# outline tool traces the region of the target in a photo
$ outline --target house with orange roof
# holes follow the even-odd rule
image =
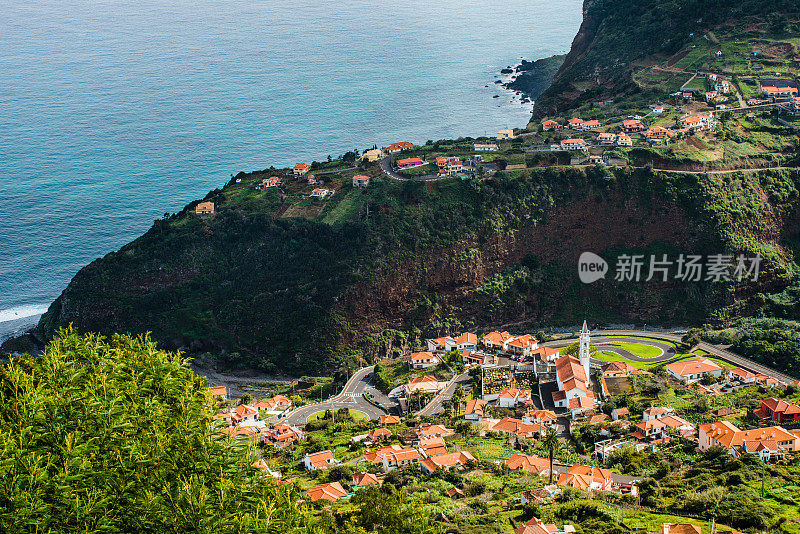
[[[419,462],[423,474],[431,474],[438,469],[447,469],[452,467],[463,468],[476,459],[467,451],[459,451],[426,458]]]
[[[626,377],[636,370],[635,367],[625,362],[615,361],[604,364],[601,368],[602,372],[602,376],[615,378]]]
[[[224,400],[228,400],[227,390],[227,386],[215,386],[207,388],[211,397],[218,397]]]
[[[654,142],[657,144],[662,144],[667,139],[674,136],[676,134],[669,130],[660,126],[653,126],[647,130],[644,134],[645,138],[649,141]]]
[[[379,420],[381,425],[398,424],[400,423],[400,419],[398,416],[383,414],[381,414]]]
[[[488,401],[480,399],[473,399],[467,402],[464,417],[467,420],[481,420],[484,416],[484,410],[488,403]]]
[[[352,486],[356,488],[365,487],[375,485],[380,486],[382,481],[374,474],[362,472],[352,474]]]
[[[575,130],[583,130],[584,121],[583,120],[579,118],[574,117],[569,119],[568,118],[567,124],[570,129]]]
[[[356,188],[365,188],[369,185],[371,178],[366,175],[356,175],[352,177],[352,186]]]
[[[403,169],[412,168],[425,165],[427,163],[418,157],[409,158],[399,159],[396,161],[396,165],[399,169]]]
[[[679,120],[680,126],[691,130],[694,129],[707,129],[711,127],[713,120],[713,116],[709,115],[692,115],[690,116],[684,117]]]
[[[781,423],[790,422],[800,422],[800,406],[788,402],[781,399],[772,398],[762,400],[760,410],[756,410],[756,415],[763,419],[769,419],[775,422]]]
[[[294,175],[304,175],[310,170],[311,166],[305,163],[298,163],[293,167],[293,171]]]
[[[536,474],[540,476],[549,476],[549,461],[550,460],[533,455],[528,455],[519,453],[515,453],[514,455],[507,459],[505,463],[508,468],[512,470],[521,470],[527,472]]]
[[[534,438],[539,433],[546,429],[542,426],[537,424],[525,423],[522,420],[509,417],[504,417],[492,426],[490,430],[496,432],[508,435],[513,435],[520,438]]]
[[[376,428],[369,431],[367,438],[370,442],[375,442],[389,439],[392,435],[391,431],[384,427],[379,427],[381,428]]]
[[[737,368],[733,368],[728,371],[727,375],[729,379],[738,382],[742,384],[756,384],[756,374],[741,368]]]
[[[264,410],[275,413],[281,413],[291,408],[292,404],[290,400],[286,396],[278,394],[272,397],[273,398],[258,401],[253,404],[253,407],[259,410]]]
[[[654,420],[643,421],[635,425],[636,431],[631,434],[638,439],[651,441],[661,439],[663,436],[666,425],[665,423],[658,419],[652,419]]]
[[[588,131],[596,129],[600,127],[601,123],[597,120],[588,120],[590,121],[585,121],[582,126],[582,129]]]
[[[539,519],[534,517],[523,525],[514,530],[514,534],[564,534],[567,532],[573,532],[576,530],[570,524],[569,528],[566,525],[563,532],[555,526],[557,525],[544,523]]]
[[[306,453],[304,457],[304,464],[307,470],[312,471],[331,467],[340,463],[329,449],[314,453]]]
[[[531,390],[512,388],[508,388],[502,390],[497,399],[499,408],[512,408],[519,404],[524,404],[531,401]]]
[[[579,489],[586,491],[611,491],[613,484],[611,476],[612,472],[606,469],[590,466],[578,465],[572,465],[565,473],[560,474],[557,485]]]
[[[280,177],[274,176],[270,177],[262,180],[261,187],[262,185],[262,189],[266,189],[276,187],[281,184],[282,180]]]
[[[575,418],[593,410],[597,409],[597,403],[596,394],[590,391],[583,395],[578,397],[568,398],[568,406],[572,418]]]
[[[447,336],[434,339],[429,339],[427,342],[427,347],[429,352],[442,351],[446,352],[456,349],[456,340],[451,337]]]
[[[238,406],[231,412],[231,416],[234,422],[238,424],[256,421],[259,413],[257,409],[251,406],[245,405],[243,404]]]
[[[461,351],[462,360],[467,367],[478,365],[483,366],[496,366],[498,361],[497,356],[481,352],[466,350]]]
[[[382,453],[382,463],[384,471],[388,471],[396,468],[418,463],[420,459],[419,453],[414,448],[403,448],[399,450],[389,450]]]
[[[285,424],[279,424],[272,428],[265,428],[261,430],[260,437],[262,442],[269,444],[276,448],[285,449],[302,439],[304,435],[302,431],[297,427]]]
[[[638,132],[644,130],[644,126],[641,120],[635,119],[628,119],[622,121],[622,126],[623,130],[626,134]]]
[[[691,383],[699,381],[707,373],[716,378],[720,377],[722,373],[722,368],[711,360],[706,358],[694,358],[696,359],[683,360],[666,365],[665,368],[669,376],[676,380]]]
[[[412,378],[405,386],[405,390],[407,397],[416,392],[431,393],[436,393],[445,387],[446,383],[444,382],[439,382],[436,376],[428,375]]]
[[[617,136],[617,138],[616,142],[617,146],[632,146],[632,138],[628,135],[624,133],[622,133]]]
[[[561,150],[568,151],[583,150],[587,147],[586,143],[583,139],[573,138],[561,140],[560,145]]]
[[[661,534],[702,534],[702,530],[700,526],[689,524],[685,524],[681,523],[677,524],[664,523],[662,525]]]
[[[436,157],[436,163],[439,170],[439,175],[453,176],[463,171],[463,165],[461,160],[459,157],[449,156],[450,157],[442,156]]]
[[[699,450],[704,452],[716,445],[724,446],[734,458],[756,449],[758,444],[749,442],[763,442],[766,447],[757,451],[761,457],[771,458],[770,450],[776,447],[781,453],[788,451],[800,451],[800,437],[779,426],[752,429],[743,431],[727,420],[717,422],[704,424],[699,426]]]
[[[482,341],[483,345],[488,349],[493,350],[505,350],[505,343],[514,338],[508,331],[501,332],[493,331],[483,336]]]
[[[552,120],[547,120],[542,123],[542,127],[543,131],[549,131],[560,130],[563,128],[561,124],[556,121]]]
[[[215,206],[214,202],[209,201],[205,201],[197,204],[195,208],[195,213],[198,215],[209,215],[215,213]]]
[[[389,154],[393,154],[401,152],[401,151],[411,149],[415,147],[415,145],[406,141],[398,142],[392,143],[385,149]]]
[[[312,198],[325,199],[325,198],[334,194],[334,191],[329,189],[323,188],[316,188],[312,190],[309,196]]]
[[[339,482],[335,482],[331,483],[327,483],[318,485],[312,488],[307,491],[309,497],[311,501],[326,500],[335,502],[341,499],[347,498],[349,494],[344,489]]]
[[[798,88],[787,84],[786,85],[780,84],[782,85],[761,85],[760,89],[763,95],[769,98],[775,99],[782,98],[791,98],[798,95]]]
[[[402,446],[396,444],[392,444],[387,446],[381,447],[372,451],[365,451],[363,455],[365,460],[366,461],[378,464],[382,464],[384,455],[387,454],[400,451],[405,450]]]
[[[366,151],[362,153],[361,159],[370,162],[374,162],[384,157],[384,154],[382,150],[378,148],[374,148]]]
[[[522,421],[526,423],[537,424],[549,428],[554,426],[557,421],[557,416],[555,412],[549,410],[545,410],[533,409],[535,410],[530,410],[523,415]]]
[[[421,423],[416,429],[416,434],[419,439],[429,438],[434,436],[439,437],[444,437],[452,435],[454,431],[445,427],[445,426],[438,424]]]
[[[472,333],[462,333],[456,340],[456,350],[469,350],[473,351],[477,350],[477,346],[478,340],[477,335]]]
[[[526,334],[521,336],[515,337],[506,342],[505,349],[512,354],[522,357],[526,357],[530,355],[532,351],[539,347],[539,343],[536,338],[529,334]]]
[[[440,360],[439,357],[430,352],[415,352],[410,355],[409,366],[413,369],[420,369],[433,367],[439,364]]]
[[[447,453],[446,442],[443,437],[433,436],[420,439],[419,442],[419,447],[424,456],[428,457]]]

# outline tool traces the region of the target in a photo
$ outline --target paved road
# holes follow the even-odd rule
[[[436,181],[448,178],[450,176],[422,175],[411,177],[405,176],[394,171],[391,165],[391,157],[388,156],[380,160],[380,168],[385,175],[392,179],[400,181]]]
[[[279,421],[293,425],[302,425],[306,424],[310,416],[320,411],[333,408],[341,408],[345,407],[363,412],[371,419],[378,419],[380,415],[387,412],[368,402],[362,395],[367,391],[375,398],[375,390],[371,385],[371,376],[375,366],[370,366],[358,370],[348,381],[341,392],[337,395],[325,401],[301,407],[292,411]]]
[[[438,414],[444,412],[443,402],[451,399],[454,391],[460,383],[463,387],[470,382],[469,374],[467,372],[455,376],[448,384],[448,385],[433,397],[430,402],[417,413],[418,416],[429,416]]]

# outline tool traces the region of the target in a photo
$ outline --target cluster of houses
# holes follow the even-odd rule
[[[224,408],[220,413],[215,415],[215,421],[227,423],[220,431],[235,439],[249,440],[274,446],[283,449],[287,448],[303,438],[304,434],[302,430],[295,426],[284,424],[269,426],[264,419],[271,416],[281,417],[291,410],[292,406],[290,399],[283,395],[276,395],[268,399],[263,399],[250,404],[241,404],[233,408]],[[208,388],[209,395],[213,398],[224,401],[228,399],[226,386],[217,386]]]
[[[442,425],[422,423],[415,428],[413,441],[416,446],[406,446],[395,444],[381,446],[363,453],[363,459],[376,465],[383,473],[409,465],[419,465],[422,474],[429,475],[440,469],[462,469],[476,462],[475,458],[467,451],[448,451],[445,437],[452,435],[454,431]],[[313,453],[307,453],[303,459],[304,467],[310,471],[330,468],[340,463],[329,449]],[[321,499],[336,500],[349,497],[349,494],[336,488],[331,493],[329,485],[322,484],[308,491],[309,496],[312,501]],[[370,485],[379,485],[383,482],[381,476],[370,473],[356,473],[353,478],[353,487],[362,487]],[[370,445],[386,440],[391,437],[392,432],[384,425],[370,432]],[[390,419],[388,415],[384,423],[399,423],[399,419]]]

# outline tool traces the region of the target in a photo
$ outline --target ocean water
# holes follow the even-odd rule
[[[0,337],[31,324],[84,265],[140,235],[164,212],[173,212],[221,184],[237,171],[289,165],[401,140],[420,143],[430,139],[494,133],[499,128],[525,125],[532,107],[493,83],[502,67],[567,51],[580,23],[582,0],[341,1],[273,0],[142,0],[135,2],[116,0],[5,0],[0,25]]]

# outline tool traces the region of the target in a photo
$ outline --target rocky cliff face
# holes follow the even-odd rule
[[[336,225],[274,217],[253,204],[233,204],[212,218],[200,219],[187,213],[157,223],[145,236],[82,269],[42,319],[37,332],[47,338],[58,327],[72,323],[82,331],[150,333],[163,345],[197,354],[208,352],[223,364],[256,366],[270,372],[313,373],[332,368],[342,359],[365,361],[406,349],[418,338],[476,328],[501,327],[517,330],[576,324],[588,315],[594,322],[690,325],[765,308],[764,293],[778,295],[791,283],[792,243],[798,240],[797,174],[755,173],[714,178],[688,174],[662,175],[645,170],[547,169],[526,171],[522,177],[478,182],[451,181],[444,192],[429,183],[410,193],[395,182],[378,181],[370,189],[370,220]],[[758,287],[742,288],[731,284],[614,282],[613,261],[620,254],[705,253],[756,249],[774,252]],[[586,286],[577,277],[577,258],[584,250],[600,254],[613,264],[607,278]],[[738,209],[738,198],[749,199],[747,211]],[[787,299],[775,296],[774,307]]]

